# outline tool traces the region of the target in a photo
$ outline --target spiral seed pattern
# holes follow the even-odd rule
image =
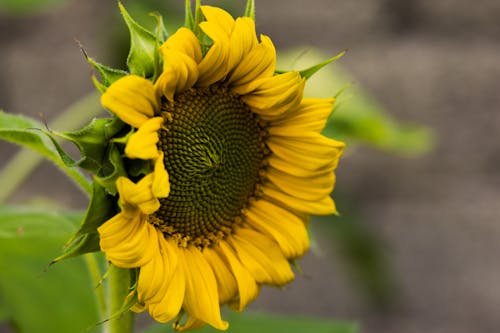
[[[213,86],[206,88],[193,88],[176,95],[174,102],[163,101],[162,114],[165,120],[164,129],[160,130],[159,149],[164,152],[164,162],[168,173],[171,187],[169,197],[160,199],[161,207],[149,220],[165,234],[178,239],[180,244],[185,245],[193,243],[197,246],[209,246],[231,233],[235,226],[241,222],[242,211],[255,194],[263,170],[268,149],[265,144],[265,131],[257,116],[235,95],[222,86]]]

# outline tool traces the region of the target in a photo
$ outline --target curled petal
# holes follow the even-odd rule
[[[323,130],[330,115],[332,113],[335,100],[334,98],[304,98],[301,102],[299,107],[289,113],[284,117],[272,123],[271,128],[277,127],[285,129],[289,132],[301,133],[306,132],[315,132],[319,133]]]
[[[198,66],[194,59],[187,55],[177,50],[167,49],[164,52],[165,59],[163,72],[155,83],[155,88],[159,95],[164,95],[168,100],[173,101],[174,99],[174,95],[190,88],[197,82],[199,73],[198,70]]]
[[[138,211],[135,215],[127,215],[123,213],[118,214],[99,227],[98,230],[100,237],[100,247],[105,254],[108,260],[118,267],[129,268],[142,267],[151,261],[158,252],[158,243],[156,235],[156,229],[150,224],[145,221],[145,216]]]
[[[128,75],[121,78],[112,84],[101,97],[101,101],[102,105],[118,116],[124,122],[138,129],[145,121],[154,116],[155,112],[159,111],[160,105],[159,99],[156,95],[152,82],[144,78],[134,75]]]
[[[248,89],[252,93],[242,96],[242,100],[250,106],[252,111],[260,115],[265,118],[271,118],[279,116],[290,110],[294,109],[299,105],[303,95],[305,80],[301,78],[299,73],[295,72],[287,72],[282,74],[252,82]]]
[[[227,61],[229,54],[229,38],[225,31],[217,24],[210,22],[203,22],[199,24],[201,28],[214,42],[198,66],[199,76],[196,86],[206,87],[224,78],[228,73],[228,65]]]
[[[201,10],[206,19],[209,23],[217,25],[229,36],[233,30],[235,23],[235,21],[231,15],[227,12],[217,7],[209,6],[201,6]]]
[[[152,186],[154,178],[154,173],[151,173],[142,178],[137,184],[134,183],[126,177],[119,177],[116,183],[118,191],[120,195],[120,200],[123,205],[122,210],[124,214],[130,210],[134,211],[135,207],[137,207],[145,214],[151,214],[157,211],[160,207],[160,203],[152,191]]]
[[[157,146],[159,139],[159,131],[163,123],[163,117],[155,117],[147,120],[143,123],[135,133],[130,136],[125,149],[125,154],[130,158],[142,159],[146,160],[158,158],[159,154]]]
[[[160,152],[158,157],[155,162],[154,171],[154,175],[151,189],[154,196],[160,198],[164,198],[169,196],[170,190],[169,175],[165,168],[164,161],[164,153]]]
[[[250,93],[256,89],[255,82],[261,79],[272,77],[275,71],[276,59],[276,51],[270,38],[263,35],[261,36],[262,42],[255,47],[247,54],[244,57],[235,69],[228,80],[228,83],[232,86],[232,90],[236,93],[241,95],[245,95]]]
[[[239,65],[242,59],[249,54],[252,50],[258,43],[256,36],[255,27],[255,22],[251,18],[245,17],[241,17],[236,19],[235,25],[230,37],[230,52],[228,60],[228,70],[230,71]]]
[[[201,48],[198,39],[193,32],[189,29],[182,27],[169,37],[167,41],[160,47],[160,51],[163,57],[164,61],[168,62],[170,60],[168,57],[168,50],[175,50],[185,54],[191,58],[197,63],[201,62],[202,55]]]

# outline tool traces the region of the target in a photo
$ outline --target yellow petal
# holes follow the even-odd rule
[[[312,201],[321,200],[324,196],[329,196],[333,190],[335,182],[335,176],[333,172],[320,173],[311,177],[300,177],[292,176],[286,173],[277,170],[273,168],[269,168],[266,173],[266,177],[282,191],[297,198]]]
[[[158,198],[163,198],[168,197],[170,190],[169,175],[165,168],[164,161],[164,153],[160,152],[159,156],[155,162],[154,171],[154,176],[153,181],[151,187],[153,195]]]
[[[234,71],[229,77],[228,82],[231,86],[233,91],[238,94],[243,95],[249,94],[257,88],[254,83],[258,80],[265,78],[269,78],[273,76],[275,70],[276,60],[276,51],[270,38],[263,35],[261,36],[262,42],[247,54],[237,66]]]
[[[323,137],[316,132],[303,138],[293,137],[282,138],[275,135],[268,138],[267,144],[274,155],[292,165],[294,164],[299,165],[301,169],[312,170],[319,172],[324,172],[333,170],[336,167],[345,147],[344,143]]]
[[[263,234],[248,228],[239,228],[230,239],[232,245],[241,263],[245,266],[255,279],[259,283],[281,286],[292,281],[294,277],[290,265],[278,246],[271,238]]]
[[[241,60],[250,53],[255,46],[256,46],[258,42],[256,37],[255,24],[254,20],[250,18],[246,17],[241,17],[236,19],[235,25],[230,37],[230,52],[228,60],[228,70],[230,71],[240,64]]]
[[[205,87],[225,78],[228,73],[228,65],[227,61],[229,56],[229,37],[221,27],[217,24],[207,22],[199,23],[201,28],[214,42],[198,66],[199,76],[196,86]]]
[[[160,47],[160,51],[163,57],[164,61],[169,61],[165,53],[167,49],[171,49],[176,50],[185,54],[193,59],[197,63],[201,62],[202,54],[201,49],[198,38],[195,35],[191,30],[184,27],[182,27],[169,37],[167,41]]]
[[[140,269],[137,289],[139,302],[143,303],[158,303],[163,297],[165,292],[164,283],[165,276],[168,275],[167,267],[163,265],[163,260],[161,251],[158,251],[149,262]],[[156,233],[158,239],[158,230]],[[152,240],[153,241],[160,241],[158,240]]]
[[[304,166],[300,163],[295,160],[287,161],[273,154],[267,158],[267,161],[271,167],[281,171],[288,174],[299,177],[314,177],[319,173],[323,173],[332,171],[336,168],[337,161],[332,161],[328,164],[319,164],[323,166],[318,167],[311,164],[309,158],[303,158],[307,164]],[[290,153],[290,157],[294,156]]]
[[[306,228],[302,220],[294,214],[283,208],[264,200],[257,200],[249,208],[246,215],[249,224],[263,233],[271,237],[277,242],[286,258],[296,258],[301,256],[309,249],[309,240]]]
[[[207,22],[215,24],[219,26],[228,36],[232,32],[235,22],[232,16],[227,12],[220,8],[211,6],[201,6],[201,10],[207,21]]]
[[[172,277],[170,281],[167,285],[165,294],[162,300],[158,303],[149,304],[149,311],[151,316],[158,322],[166,323],[177,317],[181,309],[184,299],[186,287],[186,278],[184,269],[178,264],[172,273]],[[180,251],[176,244],[171,244],[176,253],[176,257],[179,255]],[[183,260],[180,257],[179,260]]]
[[[205,248],[202,253],[208,263],[211,267],[214,273],[217,283],[217,287],[219,295],[219,300],[222,305],[237,297],[238,289],[237,283],[231,271],[228,263],[223,260],[217,252],[210,248]]]
[[[335,214],[337,211],[333,200],[330,196],[326,196],[320,200],[314,201],[309,201],[297,198],[289,195],[283,192],[268,184],[267,184],[261,188],[264,195],[267,197],[279,202],[285,206],[303,213],[314,215],[326,215]]]
[[[198,70],[198,66],[194,59],[187,55],[177,50],[171,49],[166,49],[164,52],[165,59],[162,73],[155,84],[155,88],[159,95],[164,95],[168,100],[173,101],[174,99],[174,95],[190,88],[197,82],[199,74]]]
[[[222,330],[226,330],[229,324],[221,319],[219,301],[216,280],[212,269],[209,265],[199,249],[193,246],[180,250],[181,255],[179,261],[183,267],[186,278],[186,290],[184,302],[184,308],[189,315],[203,321],[216,328]]]
[[[173,328],[177,331],[182,332],[190,330],[193,330],[204,326],[206,323],[203,321],[191,316],[189,316],[185,324],[181,324],[177,322],[173,323]]]
[[[332,112],[335,99],[333,98],[304,98],[301,102],[300,106],[295,110],[287,114],[288,115],[279,120],[275,121],[271,124],[271,128],[276,127],[285,128],[287,131],[301,133],[306,132],[321,132],[325,126],[329,116]]]
[[[328,138],[316,132],[299,132],[291,131],[286,128],[278,127],[268,129],[270,136],[269,140],[276,144],[294,149],[302,153],[306,152],[309,155],[319,157],[329,156],[332,158],[337,158],[343,151],[345,147],[345,143]]]
[[[100,239],[100,246],[103,252],[105,252],[107,259],[115,265],[119,267],[128,268],[140,267],[145,265],[152,260],[158,251],[158,244],[156,234],[156,229],[146,221],[145,216],[139,212],[134,216],[130,216],[120,213],[113,217],[98,228]]]
[[[126,177],[119,177],[116,183],[118,191],[120,195],[120,200],[125,207],[123,207],[124,211],[130,209],[126,206],[138,207],[144,214],[151,214],[157,211],[160,207],[160,203],[152,191],[152,186],[154,178],[154,173],[151,173],[142,178],[137,184],[134,183]]]
[[[149,119],[143,123],[135,133],[130,136],[125,149],[125,153],[127,157],[131,158],[148,160],[149,159],[156,159],[159,155],[157,144],[159,140],[159,131],[163,123],[163,117],[155,117]]]
[[[299,105],[303,95],[305,80],[301,78],[299,73],[295,72],[287,72],[282,74],[252,82],[247,89],[253,93],[242,96],[242,100],[252,108],[252,111],[262,116],[271,118],[279,116],[295,108]]]
[[[139,313],[145,311],[147,308],[148,307],[144,304],[136,303],[129,309],[132,311],[136,313]]]
[[[134,75],[128,75],[114,82],[101,97],[101,101],[102,105],[118,116],[124,122],[138,129],[145,121],[154,116],[155,112],[158,112],[160,108],[160,102],[156,95],[152,82],[144,78]]]
[[[238,311],[242,311],[246,306],[258,296],[259,290],[258,286],[255,280],[248,270],[241,263],[236,256],[234,252],[226,242],[227,241],[221,241],[214,249],[219,255],[227,261],[236,280],[239,293],[239,300],[229,305]]]

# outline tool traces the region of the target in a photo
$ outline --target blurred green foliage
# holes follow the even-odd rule
[[[91,328],[99,321],[94,288],[91,284],[88,272],[81,257],[66,262],[62,265],[48,266],[51,260],[61,252],[61,246],[76,229],[78,223],[82,216],[78,213],[59,212],[52,208],[36,208],[32,206],[22,207],[0,207],[0,278],[0,319],[9,321],[16,332],[24,333],[43,332],[63,333],[72,332],[95,332],[99,330]],[[2,309],[8,310],[2,314]]]
[[[69,0],[0,0],[0,12],[5,12],[10,14],[23,15],[36,13],[40,11],[48,10],[57,5],[63,4]]]
[[[296,316],[292,317],[279,315],[247,312],[240,314],[231,312],[223,315],[224,319],[228,320],[230,323],[229,329],[225,332],[232,333],[276,333],[280,332],[293,333],[302,333],[306,332],[323,333],[355,333],[359,332],[358,324],[353,323],[343,322],[331,320],[308,317]],[[166,325],[156,324],[145,330],[143,333],[157,333],[174,332],[170,325]],[[216,333],[220,331],[207,326],[195,332],[202,333]]]

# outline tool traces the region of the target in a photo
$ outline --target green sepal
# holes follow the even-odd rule
[[[317,72],[327,65],[339,59],[345,55],[347,51],[348,50],[345,50],[331,58],[328,59],[316,65],[310,67],[306,69],[299,71],[299,75],[300,74],[302,78],[308,79],[310,78]],[[287,71],[276,70],[276,73],[281,74],[286,72]]]
[[[155,69],[155,55],[157,48],[158,41],[155,35],[140,25],[131,17],[120,1],[118,4],[123,18],[129,29],[130,35],[130,50],[127,59],[127,63],[130,73],[144,77],[152,77],[159,69]]]
[[[246,8],[245,11],[244,16],[252,19],[255,20],[255,0],[247,0]]]
[[[98,73],[101,79],[100,84],[106,88],[107,88],[113,83],[119,79],[129,74],[125,71],[117,69],[112,68],[97,62],[92,58],[88,57],[87,61]],[[102,93],[103,91],[97,87]]]
[[[195,26],[194,22],[194,18],[191,5],[191,0],[185,0],[185,15],[184,26],[189,29],[193,31],[194,31]]]
[[[105,176],[95,176],[94,181],[106,189],[109,194],[117,195],[116,180],[121,176],[127,177],[127,173],[124,167],[123,163],[122,154],[116,145],[112,144],[110,147],[107,160],[105,162],[102,167],[102,171],[101,173]]]
[[[116,199],[108,194],[105,188],[94,182],[89,204],[84,218],[78,230],[65,245],[63,254],[52,260],[51,264],[54,264],[64,259],[66,259],[87,253],[99,251],[99,235],[96,229],[110,218],[116,214],[116,208],[117,206]]]
[[[158,12],[153,12],[149,13],[149,15],[156,19],[157,23],[154,32],[153,32],[159,44],[161,44],[167,40],[169,36],[169,35],[165,26],[164,23],[162,15]]]
[[[156,12],[149,13],[149,15],[156,19],[157,23],[155,28],[154,33],[156,37],[156,43],[154,55],[154,67],[155,71],[152,80],[154,83],[160,75],[162,71],[162,58],[159,51],[161,45],[168,37],[168,33],[164,25],[163,18],[160,13]]]
[[[137,177],[144,176],[152,172],[153,171],[153,167],[151,162],[146,160],[136,159],[126,159],[125,162],[127,172],[130,177]]]
[[[57,132],[52,132],[54,135],[72,142],[77,146],[82,156],[82,158],[72,166],[76,165],[97,175],[103,175],[103,165],[106,161],[111,139],[127,126],[116,117],[113,118],[93,119],[90,124],[80,130],[76,131],[59,133]]]
[[[303,276],[305,275],[303,270],[299,263],[298,263],[296,259],[292,259],[291,258],[290,263],[295,270],[301,275]]]
[[[113,195],[117,194],[116,183],[117,178],[121,176],[127,176],[124,166],[122,155],[123,147],[132,133],[132,129],[116,117],[111,118],[95,119],[87,126],[81,130],[72,132],[56,133],[58,132],[47,133],[67,166],[78,166],[87,170],[94,174],[94,181],[106,189],[109,194]],[[74,143],[80,151],[82,157],[79,161],[75,161],[68,155],[63,150],[51,134],[70,141]]]

